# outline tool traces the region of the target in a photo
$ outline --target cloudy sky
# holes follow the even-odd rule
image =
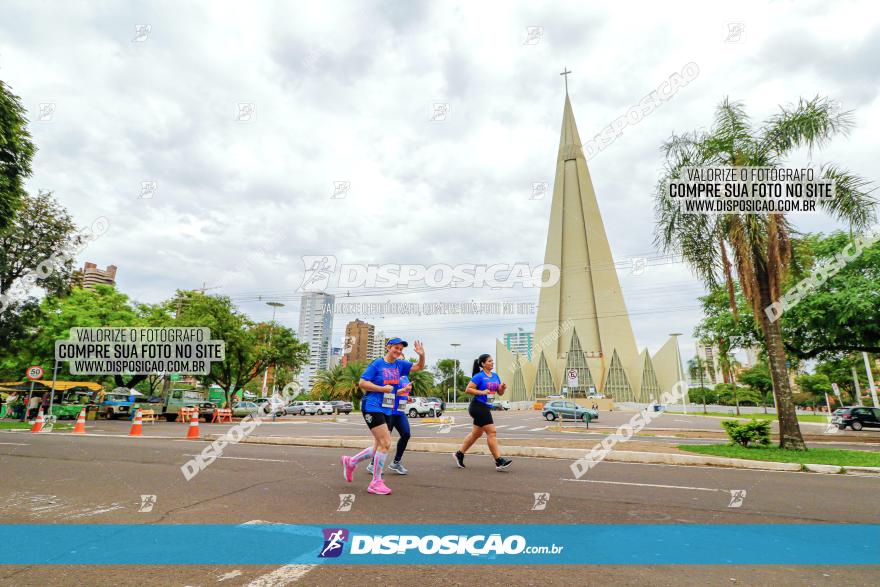
[[[564,95],[560,71],[568,66],[570,93],[582,140],[588,140],[691,61],[699,66],[699,76],[588,161],[639,345],[655,351],[672,331],[684,332],[683,355],[694,354],[690,334],[699,318],[696,299],[704,290],[684,265],[659,259],[653,244],[652,192],[662,161],[658,148],[668,135],[709,126],[715,105],[725,96],[743,101],[757,122],[800,97],[829,96],[855,112],[856,129],[820,153],[796,155],[790,163],[835,161],[876,182],[880,123],[880,11],[873,2],[743,2],[717,8],[702,2],[669,6],[623,1],[593,7],[581,2],[236,2],[5,2],[0,29],[0,76],[30,109],[31,131],[39,148],[28,188],[51,190],[82,226],[104,215],[111,227],[77,259],[119,266],[118,286],[134,299],[155,303],[179,288],[213,287],[237,301],[254,319],[269,320],[268,300],[281,300],[278,321],[296,329],[304,255],[334,255],[339,263],[542,263],[551,198],[533,199],[532,183],[553,181]],[[449,343],[460,343],[460,360],[494,349],[494,338],[517,327],[533,328],[534,315],[443,318],[339,315],[334,322],[335,339],[340,340],[347,320],[362,316],[390,333],[425,340],[430,360],[451,355]],[[537,290],[399,290],[365,298],[363,290],[348,292],[358,301],[536,301]],[[802,230],[833,230],[827,217],[799,217]],[[631,271],[632,258],[651,258],[642,274]],[[344,197],[333,197],[337,182],[349,182]],[[435,104],[449,105],[445,116],[435,114]]]

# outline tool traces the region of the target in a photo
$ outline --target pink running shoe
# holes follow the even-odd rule
[[[387,487],[382,479],[378,479],[371,482],[368,487],[367,491],[370,493],[382,495],[388,495],[392,493],[391,489]]]
[[[341,460],[342,460],[342,464],[344,477],[346,481],[351,482],[353,481],[353,474],[356,468],[356,464],[351,464],[351,457],[347,456],[343,456]]]

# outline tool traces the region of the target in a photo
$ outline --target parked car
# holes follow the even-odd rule
[[[446,406],[446,402],[440,398],[436,397],[428,397],[427,400],[437,402],[440,404],[440,410],[444,412],[445,412]]]
[[[244,417],[248,415],[252,414],[260,410],[259,405],[253,402],[245,401],[235,403],[232,409],[233,416],[238,417]]]
[[[506,411],[510,410],[510,402],[506,400],[496,400],[491,407],[492,410],[502,410]]]
[[[556,400],[546,403],[542,411],[542,415],[549,421],[553,421],[557,419],[563,419],[580,420],[588,422],[599,417],[595,410],[582,407],[570,401],[564,401]]]
[[[442,413],[439,402],[429,400],[429,398],[421,397],[411,397],[407,407],[406,413],[410,418],[423,417],[433,417],[441,415]]]
[[[127,418],[131,416],[131,408],[133,404],[132,397],[128,394],[116,393],[110,392],[105,395],[103,401],[100,405],[100,412],[106,419]]]
[[[204,422],[209,422],[213,419],[214,413],[217,407],[214,403],[210,402],[201,402],[197,405],[199,412],[200,418],[204,418]]]
[[[880,409],[871,407],[854,406],[836,410],[832,418],[832,423],[838,425],[839,430],[844,430],[847,426],[851,427],[853,431],[859,431],[866,427],[880,427]]]
[[[276,416],[281,416],[285,414],[285,406],[282,399],[275,397],[270,397],[268,398],[259,398],[254,401],[260,408],[265,415],[270,415],[274,412]]]
[[[285,414],[292,414],[305,415],[306,413],[310,413],[310,406],[311,402],[303,401],[294,401],[285,406]]]
[[[335,408],[331,402],[325,401],[318,401],[313,403],[317,404],[315,414],[320,415],[331,415],[335,413]]]
[[[334,410],[337,414],[339,413],[350,414],[353,409],[352,403],[345,401],[337,401],[328,402],[333,406]]]

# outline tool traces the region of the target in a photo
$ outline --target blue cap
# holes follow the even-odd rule
[[[394,337],[396,338],[392,338],[387,341],[386,346],[388,346],[397,344],[401,344],[404,346],[402,347],[407,347],[408,343],[404,340],[398,337]]]

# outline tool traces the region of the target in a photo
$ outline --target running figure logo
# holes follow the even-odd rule
[[[335,256],[327,255],[322,256],[304,256],[302,257],[305,268],[305,272],[303,280],[297,291],[301,292],[308,291],[325,291],[329,285],[330,278],[337,266],[337,261]]]
[[[346,512],[351,510],[355,499],[355,494],[339,494],[340,502],[337,511]]]
[[[339,557],[343,551],[344,543],[348,540],[349,534],[347,529],[338,528],[322,529],[324,537],[323,548],[319,554],[319,558],[332,558]]]
[[[534,493],[534,503],[531,509],[534,511],[545,510],[550,498],[550,493]]]
[[[740,508],[747,494],[747,490],[730,490],[731,498],[728,508]]]

